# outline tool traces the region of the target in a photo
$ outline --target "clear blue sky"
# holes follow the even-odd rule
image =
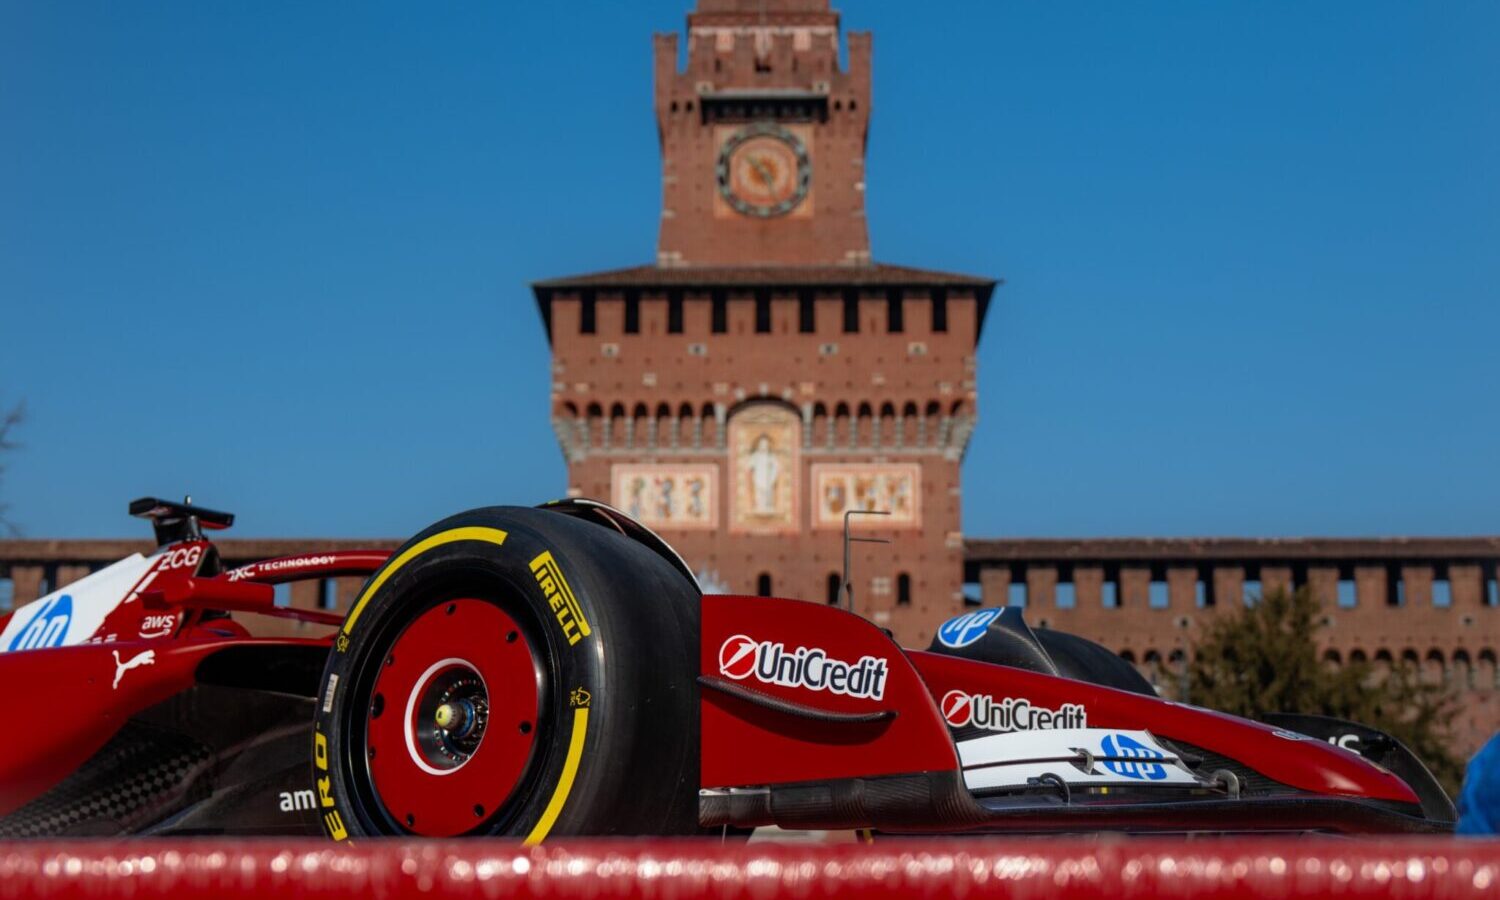
[[[689,0],[520,4],[77,3],[0,1],[0,401],[26,400],[32,414],[0,491],[28,536],[111,536],[143,533],[122,516],[131,496],[188,492],[241,514],[241,535],[404,535],[456,509],[495,502],[535,503],[564,491],[564,466],[547,421],[547,346],[527,288],[530,279],[651,261],[659,206],[658,151],[651,109],[650,33],[681,28]],[[887,261],[1004,277],[980,350],[981,421],[965,463],[965,530],[972,535],[1443,534],[1500,532],[1500,102],[1500,2],[982,2],[930,4],[845,1],[845,28],[875,31],[875,93],[868,201],[875,255]]]

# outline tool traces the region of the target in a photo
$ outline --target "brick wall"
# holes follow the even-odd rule
[[[1318,634],[1321,655],[1332,665],[1358,660],[1387,666],[1407,659],[1419,666],[1427,679],[1449,683],[1463,697],[1456,735],[1459,749],[1467,754],[1500,728],[1500,609],[1496,578],[1500,538],[1248,540],[1226,539],[1136,540],[970,540],[966,552],[966,581],[974,585],[971,601],[1004,606],[1011,598],[1009,584],[1018,578],[1026,583],[1027,621],[1087,637],[1128,658],[1160,684],[1174,685],[1180,678],[1201,628],[1263,592],[1306,586],[1321,603],[1325,625]]]

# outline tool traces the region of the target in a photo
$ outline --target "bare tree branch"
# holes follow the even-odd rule
[[[20,445],[13,440],[14,433],[25,419],[25,405],[22,401],[0,416],[0,453],[17,449]],[[0,502],[0,529],[14,536],[18,536],[21,532],[17,525],[7,517],[8,504]],[[6,467],[0,462],[0,482],[2,482]]]

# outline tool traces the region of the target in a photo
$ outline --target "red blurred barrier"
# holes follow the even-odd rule
[[[455,900],[504,896],[641,898],[898,897],[1132,898],[1137,897],[1500,897],[1500,842],[1445,839],[1359,841],[1336,839],[997,839],[882,840],[872,844],[753,844],[658,840],[560,843],[531,848],[500,842],[366,842],[353,846],[304,841],[87,841],[0,844],[0,897],[294,898],[334,897],[367,900],[427,896]]]

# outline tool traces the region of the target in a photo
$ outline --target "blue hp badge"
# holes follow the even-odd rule
[[[957,649],[970,645],[978,640],[993,621],[1001,614],[1002,610],[995,608],[981,610],[961,615],[944,622],[940,627],[937,634],[940,643],[948,647]]]
[[[1168,776],[1163,764],[1149,762],[1135,762],[1129,760],[1157,760],[1166,758],[1163,754],[1126,735],[1119,733],[1105,736],[1101,744],[1102,755],[1113,758],[1105,761],[1105,767],[1116,775],[1139,780],[1161,780]]]
[[[61,646],[67,635],[71,617],[71,595],[63,594],[54,599],[39,605],[39,609],[19,632],[7,648],[11,651]]]

